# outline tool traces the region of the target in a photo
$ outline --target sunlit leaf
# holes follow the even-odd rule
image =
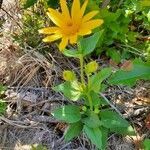
[[[69,82],[70,81],[66,82],[65,82],[57,86],[53,87],[53,91],[54,90],[57,92],[62,92],[65,96],[71,100],[76,101],[80,98],[82,94],[82,90],[81,86],[79,82],[75,81]]]

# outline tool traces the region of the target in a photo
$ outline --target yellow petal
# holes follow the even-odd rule
[[[82,21],[84,22],[88,21],[92,18],[97,14],[98,14],[99,11],[92,11],[88,13],[83,17]]]
[[[59,47],[60,51],[63,51],[66,46],[67,46],[68,42],[68,37],[63,37],[61,43],[60,42]]]
[[[103,20],[99,19],[93,19],[95,20],[91,20],[82,24],[82,28],[88,29],[91,30],[99,26],[103,23]]]
[[[48,28],[44,28],[39,30],[38,29],[39,33],[44,34],[51,34],[55,33],[60,29],[57,27],[46,27]]]
[[[75,20],[79,18],[78,14],[80,11],[80,1],[78,0],[74,0],[72,5],[71,12],[72,19]]]
[[[92,31],[86,28],[80,28],[79,33],[78,31],[78,35],[85,36],[83,35],[88,35],[92,33]]]
[[[81,18],[83,16],[87,6],[88,2],[88,0],[85,0],[85,1],[81,8],[80,12]]]
[[[69,40],[70,38],[70,43],[73,44],[77,42],[77,35],[76,34],[71,36],[70,36]]]
[[[64,16],[65,17],[67,18],[65,19],[70,19],[70,16],[69,9],[68,9],[66,0],[60,0],[60,2],[62,13]]]
[[[63,36],[60,34],[53,34],[55,35],[48,36],[42,40],[44,41],[42,42],[50,42],[55,41],[61,38]]]
[[[49,13],[48,11],[47,14],[49,17],[53,22],[54,23],[58,26],[59,26],[59,27],[63,25],[63,18],[62,14],[55,10],[50,8],[48,8]]]

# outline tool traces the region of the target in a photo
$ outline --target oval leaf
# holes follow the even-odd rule
[[[61,108],[56,109],[52,114],[55,118],[60,120],[63,121],[68,122],[66,123],[71,123],[78,122],[81,118],[80,110],[79,107],[71,105],[68,105],[64,106]]]
[[[118,84],[121,85],[127,85],[131,86],[135,84],[138,79],[150,79],[150,64],[147,63],[137,59],[136,58],[133,62],[133,66],[131,70],[129,71],[120,70],[113,74],[109,81],[111,84],[118,85]]]
[[[68,57],[70,57],[79,58],[81,54],[80,55],[79,51],[75,50],[69,50],[65,49],[63,52],[64,55]]]
[[[91,128],[85,125],[84,126],[84,130],[87,135],[93,144],[95,144],[100,150],[102,147],[102,134],[100,129],[98,128]]]
[[[90,54],[92,51],[93,53],[93,51],[96,47],[96,45],[101,35],[101,32],[97,32],[95,33],[91,36],[86,38],[81,39],[79,42],[81,53],[83,56]]]
[[[96,74],[90,77],[89,83],[89,87],[92,92],[92,90],[97,93],[98,92],[99,92],[102,81],[109,77],[111,74],[111,68],[105,68],[103,69]]]
[[[108,110],[104,110],[106,111],[101,111],[100,116],[102,123],[103,126],[107,128],[113,128],[124,127],[128,127],[129,125],[129,123],[118,114],[115,112],[110,111]]]
[[[65,140],[68,141],[69,141],[74,138],[78,136],[82,130],[83,126],[84,125],[80,122],[75,122],[77,123],[70,124],[70,125],[68,129],[65,134]]]
[[[91,128],[96,128],[100,126],[101,124],[100,120],[99,119],[98,115],[93,112],[91,112],[88,117],[84,118],[82,121],[84,124]]]

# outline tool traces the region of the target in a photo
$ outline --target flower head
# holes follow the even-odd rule
[[[88,13],[85,16],[84,14],[88,1],[89,0],[85,0],[82,6],[80,8],[80,0],[73,0],[72,8],[71,9],[71,13],[69,10],[67,6],[66,0],[60,0],[61,12],[58,12],[58,11],[51,8],[49,8],[47,13],[49,17],[53,22],[56,26],[49,27],[45,28],[39,30],[39,33],[45,34],[49,35],[47,37],[42,40],[45,42],[51,42],[56,40],[61,39],[61,41],[59,45],[59,49],[62,50],[66,47],[68,43],[75,44],[77,41],[78,36],[82,36],[86,35],[91,34],[92,30],[93,29],[99,26],[103,23],[103,20],[99,19],[91,19],[99,12],[97,11],[92,11]]]

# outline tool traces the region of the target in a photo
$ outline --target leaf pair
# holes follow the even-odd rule
[[[93,113],[88,117],[84,119],[81,118],[81,115],[79,107],[71,105],[66,105],[68,106],[64,106],[61,108],[57,108],[59,109],[55,110],[53,114],[55,118],[60,119],[58,120],[64,121],[70,124],[68,129],[67,130],[65,134],[65,140],[68,141],[78,136],[81,132],[83,130],[91,140],[93,144],[95,144],[98,148],[102,148],[105,144],[106,146],[107,136],[107,132],[103,130],[102,126],[100,129],[100,120],[99,120],[97,115]]]
[[[92,142],[94,144],[99,148],[101,149],[105,149],[107,141],[107,136],[109,131],[112,132],[116,132],[122,134],[134,135],[135,134],[134,129],[130,126],[128,122],[115,112],[109,111],[111,110],[104,110],[99,112],[101,113],[97,114],[88,110],[82,114],[80,109],[78,106],[70,105],[66,105],[68,106],[64,106],[61,108],[56,109],[53,114],[55,118],[60,119],[58,120],[64,121],[70,124],[68,129],[66,133],[65,134],[65,139],[68,141],[75,137],[76,137],[82,132],[80,131],[84,131],[89,138]]]

